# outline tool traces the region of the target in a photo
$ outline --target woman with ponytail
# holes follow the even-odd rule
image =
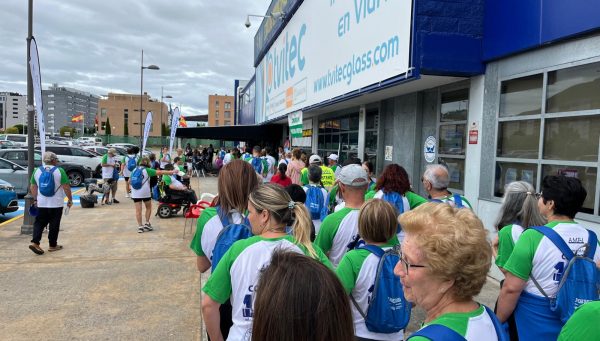
[[[228,339],[233,340],[250,339],[252,327],[253,307],[256,287],[262,269],[270,263],[272,254],[277,250],[282,249],[303,254],[319,261],[333,270],[331,263],[320,249],[312,245],[310,240],[311,226],[310,214],[302,204],[294,202],[282,187],[274,184],[265,184],[260,186],[250,194],[248,204],[248,217],[254,236],[234,243],[220,261],[203,289],[205,295],[202,304],[202,311],[207,330],[211,340],[223,340],[220,328],[219,306],[231,298],[233,325],[230,330]],[[291,228],[291,236],[287,233]]]

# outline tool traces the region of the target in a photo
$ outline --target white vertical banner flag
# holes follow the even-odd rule
[[[179,125],[180,110],[177,106],[173,111],[171,126],[170,138],[169,149],[169,155],[173,155],[172,152],[173,144],[175,140],[175,137],[176,131]]]
[[[45,152],[45,122],[43,110],[42,91],[41,77],[39,61],[39,57],[37,47],[36,40],[32,37],[30,44],[30,57],[29,64],[31,71],[32,80],[33,86],[34,102],[36,109],[39,135],[40,137],[40,144],[42,156]]]
[[[142,150],[140,155],[142,156],[144,155],[143,153],[146,147],[147,141],[149,135],[150,129],[152,125],[152,113],[151,111],[147,113],[144,129],[143,139]]]

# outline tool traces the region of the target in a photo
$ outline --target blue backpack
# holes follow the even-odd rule
[[[115,166],[113,169],[112,179],[116,181],[118,181],[120,176],[119,167],[118,168],[116,163]]]
[[[160,197],[160,193],[158,185],[154,185],[156,186],[152,187],[152,199],[156,201],[158,201]]]
[[[135,157],[131,158],[128,155],[127,160],[127,168],[131,173],[136,168],[137,164],[136,158]]]
[[[379,247],[374,245],[365,244],[358,247],[358,249],[365,249],[379,258],[372,295],[369,301],[366,315],[361,309],[351,294],[351,299],[355,307],[364,319],[367,329],[372,332],[389,334],[398,332],[403,329],[408,325],[410,318],[412,304],[405,299],[401,282],[399,278],[394,273],[394,268],[400,259],[399,253],[395,247],[385,251]]]
[[[462,197],[458,194],[453,194],[453,201],[455,205],[456,208],[460,209],[465,207],[462,202]],[[442,200],[438,199],[431,199],[430,202],[443,203],[444,203]]]
[[[39,191],[43,196],[48,197],[53,197],[58,190],[57,188],[55,191],[55,183],[53,173],[57,168],[57,166],[52,167],[51,169],[47,170],[42,166],[39,167],[41,174],[38,181],[38,185]]]
[[[382,199],[392,204],[396,209],[398,213],[398,215],[400,215],[405,212],[404,205],[403,196],[396,192],[392,192],[386,193],[384,192]],[[397,227],[397,234],[398,232],[399,234],[402,229],[400,224],[398,224]]]
[[[325,199],[322,192],[321,187],[313,186],[308,185],[307,188],[305,206],[311,214],[311,220],[319,220],[323,221],[328,214],[328,209],[325,203]]]
[[[138,190],[142,188],[144,184],[148,181],[150,177],[148,176],[146,180],[144,182],[144,178],[143,173],[144,167],[139,166],[141,167],[136,167],[134,171],[132,173],[130,179],[130,184],[132,188]]]
[[[249,237],[253,236],[248,219],[245,217],[243,223],[238,224],[230,223],[227,214],[223,213],[220,206],[217,207],[217,212],[222,222],[223,228],[217,236],[215,246],[213,250],[211,259],[212,267],[212,271],[216,270],[217,265],[223,256],[236,241],[249,238]]]
[[[531,276],[532,280],[538,289],[544,296],[550,300],[550,309],[558,314],[564,324],[574,312],[576,308],[585,303],[591,301],[595,301],[600,299],[600,274],[593,259],[595,254],[598,241],[596,234],[588,229],[588,243],[584,244],[585,248],[585,252],[581,255],[575,255],[568,245],[558,233],[552,229],[546,226],[539,226],[530,228],[544,235],[560,250],[567,262],[558,286],[558,290],[555,297],[549,297],[543,290],[537,281]]]
[[[448,341],[465,341],[466,339],[461,335],[452,329],[444,325],[438,324],[431,324],[419,330],[411,335],[407,340],[407,341],[414,337],[423,337],[433,341],[441,340]],[[495,329],[498,341],[508,341],[509,339],[495,314],[486,306],[484,306],[487,313],[491,319]]]
[[[257,173],[261,175],[263,174],[263,164],[261,158],[257,157],[253,157],[250,162],[256,173]]]

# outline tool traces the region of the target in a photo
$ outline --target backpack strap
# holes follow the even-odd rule
[[[586,249],[586,256],[589,258],[594,259],[594,255],[595,255],[598,242],[597,236],[593,231],[589,230],[588,231],[588,236],[589,234],[588,241],[588,245]]]
[[[485,305],[483,305],[494,326],[496,333],[498,341],[508,341],[507,335],[506,334],[502,325],[495,314],[490,308]]]
[[[409,340],[414,337],[417,336],[426,338],[430,340],[459,341],[465,341],[466,339],[461,335],[452,329],[446,326],[439,324],[431,324],[419,330],[411,335],[407,340]]]
[[[453,193],[454,204],[455,202],[455,207],[460,209],[464,207],[463,203],[462,202],[462,196],[461,198],[460,194],[455,193],[454,195]]]
[[[380,260],[383,255],[384,255],[385,251],[379,247],[375,245],[364,244],[360,246],[355,249],[363,249],[367,250],[378,257]],[[350,294],[350,298],[353,304],[359,313],[363,318],[364,319],[366,319],[366,313],[362,311],[362,310],[352,295],[353,294]]]

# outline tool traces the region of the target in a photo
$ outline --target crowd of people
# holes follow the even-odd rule
[[[212,272],[203,288],[202,313],[210,340],[543,340],[600,340],[600,325],[589,322],[600,317],[600,252],[596,235],[574,219],[588,194],[578,179],[561,175],[549,175],[543,178],[539,194],[528,182],[517,181],[507,185],[495,226],[497,237],[490,241],[486,229],[467,198],[448,190],[450,180],[447,167],[435,164],[428,165],[420,179],[427,196],[421,196],[413,190],[410,174],[400,164],[387,164],[377,178],[372,165],[355,158],[340,161],[337,154],[329,154],[325,166],[320,155],[309,155],[298,149],[271,155],[272,149],[256,147],[216,151],[212,165],[222,161],[218,179],[218,194],[211,207],[202,210],[190,247],[196,255],[198,272]],[[103,179],[110,180],[117,171],[126,178],[126,187],[135,203],[139,233],[153,230],[150,221],[152,178],[162,176],[162,183],[171,190],[178,191],[190,202],[196,202],[195,194],[184,183],[197,151],[187,147],[172,158],[165,149],[159,156],[139,157],[139,148],[130,148],[127,156],[117,160],[113,149],[102,159]],[[39,207],[30,249],[39,255],[45,252],[40,248],[41,228],[50,223],[50,252],[63,248],[56,243],[61,210],[50,219],[60,198],[60,210],[65,195],[73,202],[63,170],[55,171],[56,155],[45,153],[43,167],[37,170],[31,180],[32,191]],[[505,275],[494,310],[474,300],[486,282],[492,260]],[[403,334],[414,306],[422,308],[426,315],[421,328],[410,336]],[[113,200],[106,198],[106,204],[115,203],[116,182],[109,182]],[[49,180],[57,190],[49,198]],[[145,224],[142,219],[142,202],[146,206]]]
[[[471,203],[465,196],[449,192],[449,174],[445,165],[429,164],[420,178],[427,197],[415,193],[408,172],[399,164],[387,164],[377,178],[371,163],[352,158],[341,162],[336,154],[327,155],[327,166],[319,155],[309,155],[297,148],[270,156],[271,150],[257,147],[224,151],[215,206],[203,211],[190,246],[197,256],[198,271],[213,271],[203,287],[202,311],[210,340],[404,340],[546,340],[559,339],[578,340],[600,338],[598,326],[581,327],[586,318],[599,311],[598,302],[577,301],[581,308],[561,315],[554,298],[562,287],[561,282],[570,260],[544,231],[543,226],[557,233],[573,253],[591,261],[597,280],[600,259],[593,233],[573,220],[582,205],[587,193],[578,179],[561,176],[546,176],[542,182],[542,193],[536,193],[530,184],[521,181],[508,184],[495,228],[499,233],[495,241],[488,240],[488,231],[472,209]],[[493,259],[506,276],[495,307],[487,307],[474,300],[485,284]],[[426,315],[421,329],[409,336],[403,333],[413,306],[422,308]],[[388,295],[395,306],[386,307],[377,294]],[[380,294],[395,287],[399,292]]]

